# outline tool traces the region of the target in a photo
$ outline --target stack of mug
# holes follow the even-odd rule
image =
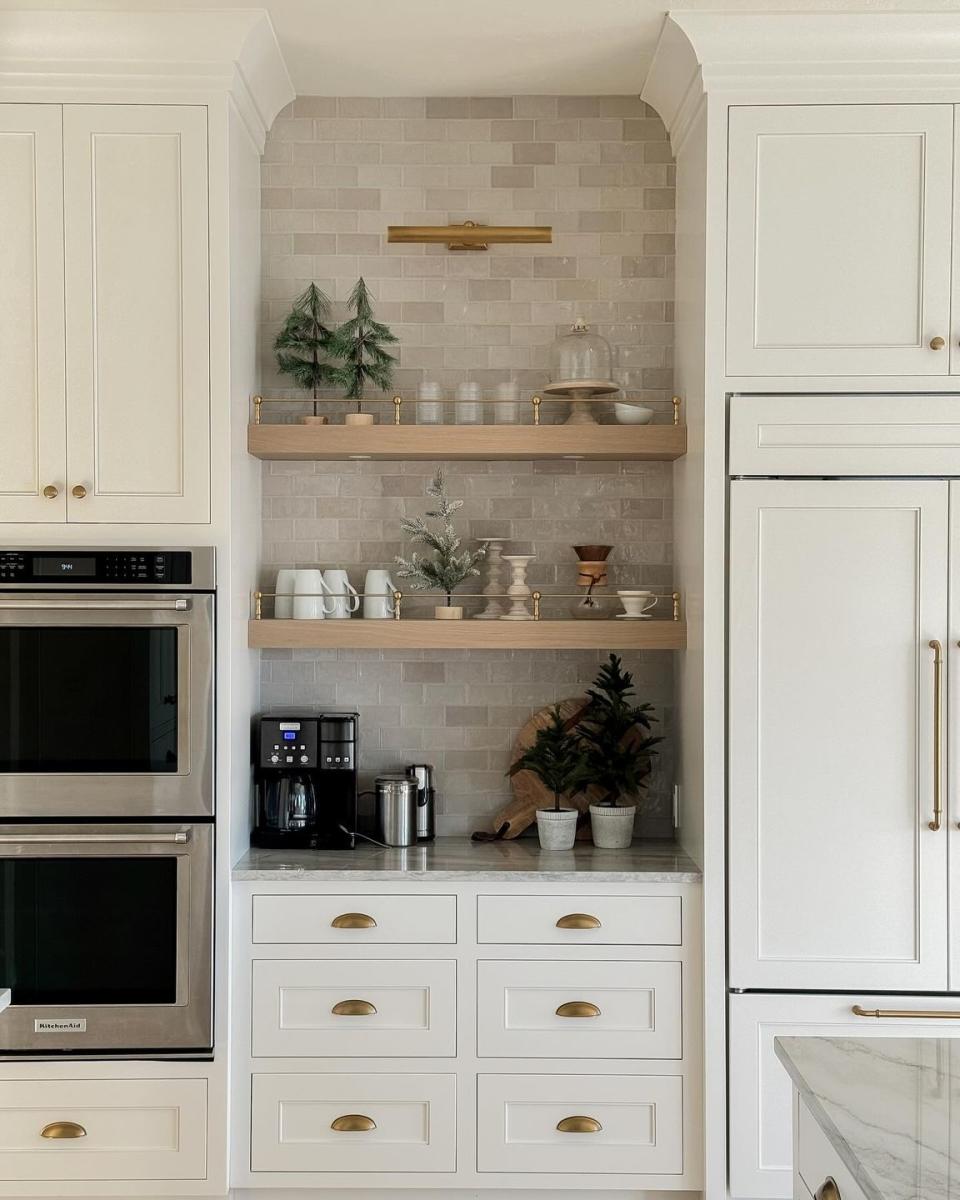
[[[311,568],[307,569],[281,569],[277,575],[274,615],[278,619],[348,619],[360,609],[360,596],[349,580],[346,570],[339,568],[326,569]],[[397,590],[387,570],[370,568],[366,573],[363,591],[363,617],[370,619],[392,619],[394,615],[394,602],[393,593]]]

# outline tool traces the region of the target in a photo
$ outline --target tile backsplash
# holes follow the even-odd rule
[[[263,392],[267,397],[299,394],[275,374],[271,343],[292,299],[312,280],[340,302],[362,273],[376,299],[376,312],[399,336],[397,388],[410,395],[419,381],[494,383],[512,377],[526,394],[546,383],[549,344],[578,316],[592,323],[615,347],[615,376],[629,395],[655,407],[658,420],[669,420],[672,378],[673,164],[661,121],[636,97],[557,97],[390,99],[300,97],[278,119],[269,137],[263,167]],[[263,651],[262,692],[264,709],[290,705],[355,707],[361,712],[365,787],[376,773],[412,761],[432,761],[437,768],[439,832],[460,833],[482,827],[511,792],[504,774],[517,730],[538,707],[585,690],[604,655],[590,652]],[[642,586],[668,593],[672,584],[671,468],[668,463],[473,462],[447,466],[450,490],[466,502],[457,519],[465,537],[506,536],[512,552],[537,554],[528,578],[546,592],[575,591],[575,542],[611,543],[611,587]],[[403,462],[264,462],[264,588],[271,589],[279,566],[343,566],[359,588],[367,566],[386,566],[407,549],[399,529],[400,518],[425,511],[425,486],[438,464]],[[653,837],[671,834],[673,656],[666,652],[625,654],[642,699],[655,704],[667,741],[642,806],[638,831]],[[443,247],[386,244],[386,225],[470,220],[554,226],[553,245],[493,247],[488,253],[450,253]],[[545,602],[545,615],[565,613],[574,601]],[[479,592],[483,579],[460,589]]]

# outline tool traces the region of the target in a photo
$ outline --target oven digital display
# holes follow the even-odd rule
[[[34,576],[40,576],[56,578],[83,577],[94,577],[96,573],[96,559],[92,556],[39,556],[33,558],[32,567]]]

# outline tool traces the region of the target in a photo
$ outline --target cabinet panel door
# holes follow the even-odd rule
[[[206,110],[200,107],[115,105],[75,106],[64,109],[64,170],[67,334],[68,484],[86,489],[84,499],[68,499],[69,520],[105,522],[202,522],[209,519],[209,318],[207,197]]]
[[[66,512],[64,484],[65,452],[61,106],[57,105],[4,105],[0,105],[0,366],[0,428],[3,432],[0,460],[0,521],[64,521]],[[42,492],[48,486],[57,487],[57,497],[46,498]]]
[[[744,376],[943,375],[949,373],[953,110],[951,105],[803,105],[735,108],[730,114],[727,340],[727,374]],[[934,336],[944,339],[939,351],[929,347]]]
[[[736,481],[731,485],[729,669],[730,983],[736,988],[937,990],[947,986],[946,827],[931,830],[935,794],[934,655],[928,641],[946,639],[948,483],[941,481],[833,481]]]
[[[834,995],[732,995],[729,1004],[729,1149],[730,1195],[736,1200],[761,1200],[792,1197],[792,1086],[789,1076],[775,1055],[774,1038],[788,1036],[833,1037],[937,1038],[956,1037],[958,1020],[948,1017],[940,1021],[921,1018],[861,1018],[852,1014],[855,1003],[864,1008],[909,1011],[939,1011],[960,1013],[960,998],[937,996],[867,995],[854,993]]]
[[[945,652],[949,666],[947,676],[949,683],[947,758],[950,766],[947,811],[947,823],[949,846],[951,912],[949,916],[950,990],[960,992],[960,480],[950,484],[950,631]]]

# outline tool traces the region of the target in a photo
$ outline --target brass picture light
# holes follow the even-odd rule
[[[507,244],[552,243],[552,226],[496,226],[482,225],[469,220],[463,223],[444,226],[388,226],[387,235],[388,243],[409,243],[446,244],[448,249],[454,251],[488,250],[490,244],[497,243]]]

